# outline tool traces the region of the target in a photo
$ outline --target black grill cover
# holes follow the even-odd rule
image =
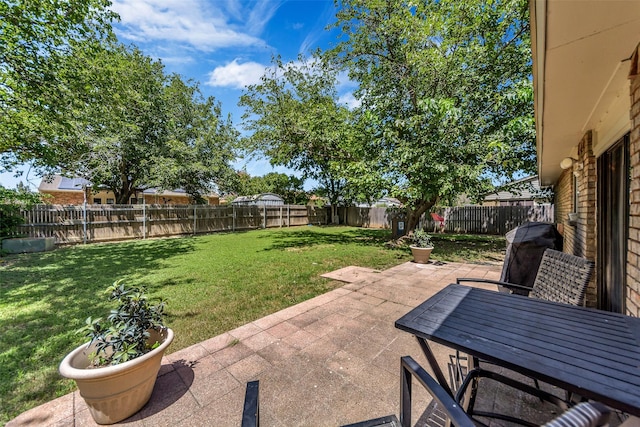
[[[562,251],[562,237],[556,228],[554,224],[541,222],[527,222],[506,233],[507,247],[505,259],[500,280],[529,287],[533,287],[534,280],[544,252],[548,248]]]

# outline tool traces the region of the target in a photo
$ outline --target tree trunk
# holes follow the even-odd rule
[[[334,204],[332,204],[331,207],[331,224],[338,224],[339,222],[338,213],[337,209],[339,208]]]
[[[424,200],[417,204],[415,208],[407,210],[407,233],[414,231],[419,222],[420,218],[424,213],[428,211],[437,203],[438,197],[436,196],[429,200]]]

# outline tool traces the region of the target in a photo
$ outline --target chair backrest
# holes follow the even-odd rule
[[[431,213],[431,216],[434,221],[439,222],[443,222],[446,220],[443,217],[436,213]]]
[[[586,290],[594,269],[594,263],[584,258],[561,252],[551,249],[546,249],[543,255],[533,286],[530,297],[580,306],[584,304]]]

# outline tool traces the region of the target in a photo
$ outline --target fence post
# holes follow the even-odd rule
[[[266,205],[267,204],[263,205],[263,229],[266,229],[267,227],[267,207]]]
[[[280,209],[279,222],[279,227],[282,228],[283,218],[283,210],[281,205],[279,211]]]
[[[236,212],[236,206],[234,205],[232,205],[232,231],[235,232],[235,228]]]
[[[143,222],[142,226],[143,232],[143,240],[146,239],[146,201],[143,196]]]
[[[290,227],[291,218],[290,205],[287,205],[287,227]]]
[[[194,204],[194,213],[193,230],[193,234],[195,235],[197,231],[197,206],[198,205]]]
[[[86,198],[83,203],[83,244],[87,244],[87,207]]]

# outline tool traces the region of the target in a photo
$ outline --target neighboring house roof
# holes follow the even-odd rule
[[[386,196],[379,199],[372,203],[363,202],[359,203],[356,203],[356,207],[372,207],[379,206],[394,207],[398,207],[402,206],[402,202],[396,198]]]
[[[483,200],[486,201],[512,201],[533,200],[540,197],[541,190],[537,176],[532,176],[509,183],[504,186],[500,187],[500,191],[486,195]]]
[[[81,178],[69,178],[58,175],[54,175],[51,179],[45,178],[44,177],[39,186],[39,191],[82,191],[84,186],[91,185],[91,182],[85,179]]]
[[[375,203],[378,204],[396,207],[402,206],[402,202],[399,199],[391,197],[382,197]]]
[[[55,191],[83,191],[83,187],[92,185],[91,181],[81,178],[69,178],[58,175],[54,175],[49,178],[43,178],[38,188],[40,192]],[[176,196],[183,196],[188,197],[188,195],[184,189],[178,189],[161,191],[155,188],[145,188],[142,192],[146,195],[155,195],[167,197]],[[217,194],[209,194],[205,197],[217,197]]]

